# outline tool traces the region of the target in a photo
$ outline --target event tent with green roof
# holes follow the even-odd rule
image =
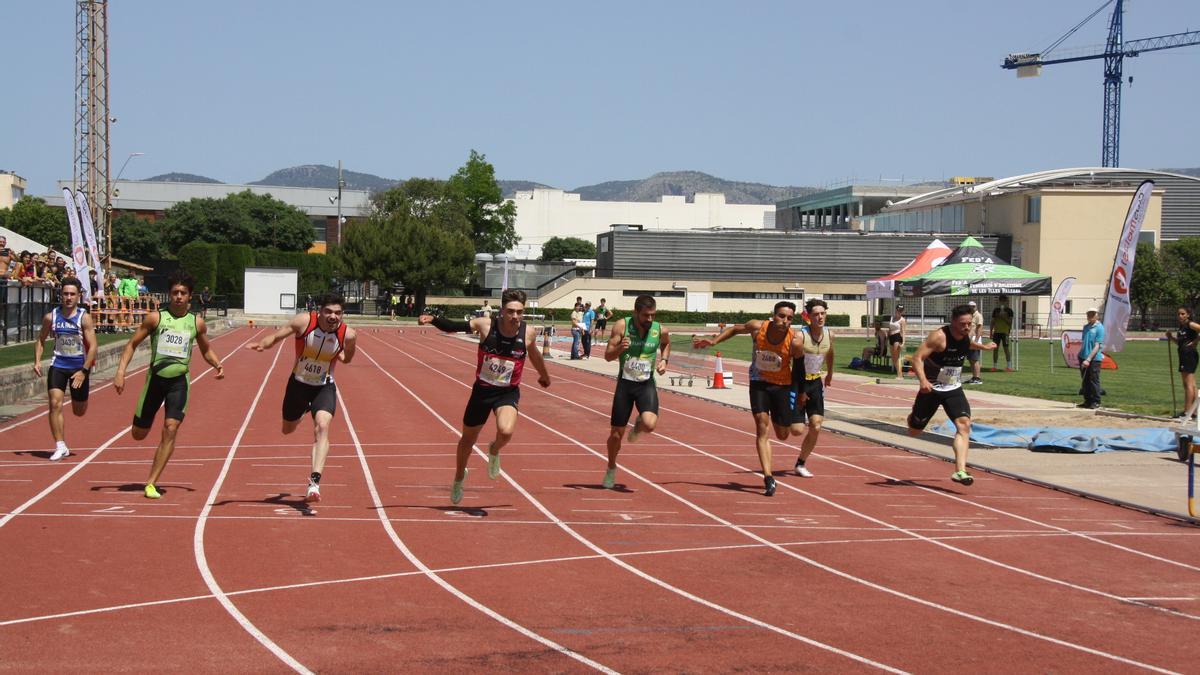
[[[1023,296],[1046,295],[1051,294],[1051,278],[1019,268],[990,253],[973,237],[968,236],[945,260],[927,272],[895,281],[896,296],[914,298],[933,296],[1004,295]]]

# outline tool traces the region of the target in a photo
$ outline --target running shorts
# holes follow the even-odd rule
[[[909,428],[924,430],[940,406],[944,409],[948,418],[953,421],[961,417],[971,418],[970,406],[962,386],[949,391],[934,390],[928,393],[922,392],[918,393],[910,414],[907,419]]]
[[[318,411],[326,411],[332,415],[336,414],[337,402],[337,391],[336,384],[331,381],[322,385],[311,385],[299,382],[293,377],[289,376],[282,405],[282,416],[284,421],[291,422],[298,420],[306,413],[310,413],[315,416]]]
[[[803,406],[795,406],[795,421],[802,423],[807,422],[808,417],[819,416],[823,417],[825,413],[823,379],[817,379],[805,380],[803,385],[807,400]]]
[[[71,400],[75,402],[85,402],[89,399],[90,373],[84,369],[85,376],[79,388],[70,388],[70,379],[77,370],[60,368],[51,366],[47,376],[47,391],[57,389],[65,392],[69,392]]]
[[[749,389],[751,409],[753,414],[769,413],[772,423],[777,426],[790,426],[797,421],[791,398],[791,385],[779,385],[757,380],[751,380]]]
[[[491,413],[498,408],[506,406],[518,408],[520,395],[519,386],[505,387],[497,387],[485,386],[475,382],[463,416],[463,426],[471,427],[483,425]]]
[[[635,382],[622,378],[618,378],[613,400],[610,422],[613,427],[623,427],[627,425],[635,404],[639,413],[648,413],[658,414],[659,406],[656,383],[653,377],[643,382]]]
[[[1194,349],[1190,350],[1178,352],[1179,360],[1179,372],[1184,373],[1196,373],[1198,362],[1200,359],[1200,352]]]
[[[903,344],[903,334],[899,333],[895,333],[888,336],[888,340],[889,344]]]
[[[189,375],[185,373],[175,377],[165,378],[152,373],[147,376],[134,416],[133,426],[140,428],[150,428],[159,408],[165,406],[164,418],[183,421],[187,408],[190,386]]]

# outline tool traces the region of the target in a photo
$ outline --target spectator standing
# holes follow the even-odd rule
[[[888,343],[897,379],[903,379],[903,370],[902,359],[904,348],[904,335],[907,321],[904,317],[904,308],[903,304],[897,304],[894,309],[893,315],[887,323]]]
[[[601,298],[599,305],[595,308],[596,318],[594,325],[594,333],[603,339],[606,329],[608,320],[612,318],[612,311],[607,307],[605,298]]]
[[[1009,337],[1014,317],[1013,311],[1008,305],[1007,296],[1000,295],[998,299],[1000,304],[992,311],[991,332],[991,339],[998,347],[1003,349],[1006,361],[1006,370],[1011,372],[1013,368],[1013,362],[1010,354]],[[997,371],[997,360],[999,355],[999,348],[993,353],[993,372]]]
[[[415,316],[414,305],[414,297],[411,295],[407,295],[404,300],[405,314],[407,316]]]
[[[971,323],[969,335],[972,340],[977,343],[983,343],[982,337],[983,317],[975,301],[969,301],[968,304],[972,311]],[[982,384],[981,373],[981,360],[982,350],[976,349],[969,350],[968,358],[971,364],[972,370],[972,377],[964,382],[965,384],[972,385]]]
[[[596,313],[591,307],[591,303],[587,302],[584,306],[583,320],[582,347],[582,358],[590,358],[592,341],[592,331],[596,317]]]
[[[100,297],[100,292],[101,290],[97,275],[97,270],[91,269],[89,272],[89,280],[88,280],[90,292],[93,299],[93,302]]]
[[[397,311],[400,303],[400,299],[396,292],[390,292],[389,312],[390,318],[393,322],[395,320]]]
[[[581,345],[583,325],[583,307],[581,303],[577,303],[574,308],[570,316],[572,329],[572,345],[570,359],[576,360],[581,358]]]
[[[11,267],[13,263],[13,253],[7,245],[7,238],[0,234],[0,277],[7,278]]]
[[[478,313],[477,313],[479,317],[490,319],[492,318],[493,312],[489,299],[485,299]]]
[[[1103,324],[1098,321],[1098,308],[1092,307],[1087,310],[1087,324],[1083,327],[1081,348],[1079,352],[1080,368],[1084,401],[1076,407],[1091,409],[1099,408],[1101,404],[1100,371],[1104,357],[1102,349],[1105,338],[1105,330]]]

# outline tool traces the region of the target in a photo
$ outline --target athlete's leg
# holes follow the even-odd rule
[[[64,427],[63,408],[64,392],[60,389],[48,389],[48,403],[49,409],[48,416],[50,428],[55,443],[65,442]]]
[[[769,412],[753,413],[756,430],[756,448],[762,470],[763,477],[771,477],[772,469],[772,450],[769,435],[771,424]],[[777,436],[779,427],[776,427]]]
[[[314,441],[312,449],[312,472],[319,473],[323,472],[323,468],[329,451],[329,432],[333,415],[329,411],[319,410],[313,415],[314,435]]]
[[[131,435],[134,440],[144,440],[148,435],[151,428],[148,427],[131,426]]]
[[[292,434],[298,427],[303,418],[294,420],[283,420],[282,423],[281,430],[283,434]]]
[[[1194,373],[1183,372],[1181,375],[1182,383],[1185,395],[1185,404],[1183,409],[1184,413],[1188,413],[1191,409],[1197,398],[1197,388]]]
[[[621,449],[622,442],[626,428],[625,426],[611,426],[609,435],[607,439],[608,469],[615,469],[617,465],[617,457]]]
[[[801,451],[798,462],[802,465],[811,454],[815,448],[823,423],[823,415],[810,415],[808,418],[807,430],[801,444]]]
[[[156,485],[161,474],[173,453],[178,429],[181,421],[171,418],[165,418],[161,439],[156,451],[149,476],[146,482],[150,485]],[[135,439],[137,429],[135,426]]]
[[[970,434],[971,428],[971,417],[961,416],[954,420],[956,431],[952,444],[955,457],[956,472],[965,472],[966,468]]]
[[[461,431],[461,436],[456,448],[456,468],[454,478],[455,482],[464,480],[466,472],[466,465],[474,444],[478,438],[483,426],[482,424],[475,426],[464,426]]]
[[[519,411],[513,406],[506,405],[494,409],[496,435],[489,447],[490,454],[499,454],[501,449],[510,441],[514,433]]]
[[[652,433],[656,428],[658,417],[657,413],[647,411],[640,413],[638,417],[635,421],[635,426],[638,430],[639,434],[645,434]]]
[[[80,401],[76,401],[72,400],[72,412],[75,416],[80,417],[84,416],[86,414],[88,407],[88,400]]]
[[[897,378],[903,378],[903,373],[901,355],[903,347],[902,343],[892,343],[891,345],[892,359]]]

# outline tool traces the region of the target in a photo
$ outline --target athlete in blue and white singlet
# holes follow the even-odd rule
[[[85,415],[88,404],[90,370],[96,358],[96,337],[91,316],[79,306],[82,287],[77,279],[69,278],[64,280],[61,292],[61,305],[44,316],[40,333],[35,345],[34,372],[41,376],[41,363],[46,339],[52,334],[54,338],[53,357],[47,376],[48,418],[56,447],[49,459],[57,461],[69,456],[70,451],[65,441],[64,417],[62,408],[66,392],[70,392],[73,413],[77,416]]]

